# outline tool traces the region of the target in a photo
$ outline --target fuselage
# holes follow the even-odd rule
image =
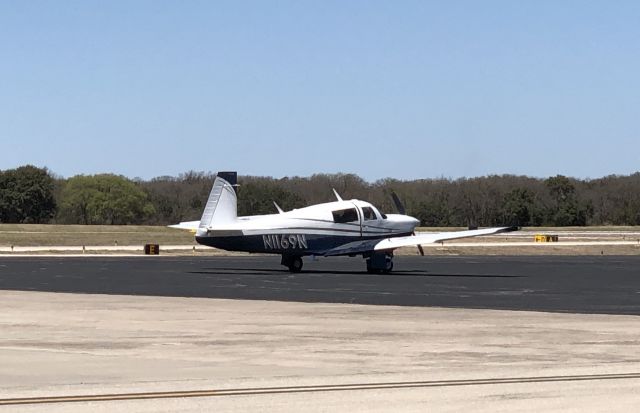
[[[238,217],[234,221],[210,228],[199,228],[196,234],[196,241],[201,244],[232,251],[300,255],[321,255],[328,251],[351,242],[367,240],[377,240],[394,237],[410,235],[418,224],[418,220],[410,216],[394,214],[383,215],[369,202],[357,200],[344,200],[315,205],[278,214]]]

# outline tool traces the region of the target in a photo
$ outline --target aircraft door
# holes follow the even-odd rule
[[[364,217],[362,209],[357,205],[355,203],[353,204],[357,212],[358,216],[358,225],[360,236],[361,238],[363,234],[363,225]]]
[[[333,222],[337,224],[342,224],[347,226],[351,232],[356,231],[356,235],[362,236],[362,225],[363,215],[361,209],[357,205],[353,204],[353,206],[348,208],[332,211],[333,217]]]
[[[361,208],[361,217],[362,221],[361,230],[361,235],[365,236],[370,235],[375,232],[375,226],[378,218],[375,213],[371,207],[366,206]]]

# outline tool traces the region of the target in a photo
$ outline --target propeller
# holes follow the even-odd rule
[[[393,191],[392,190],[391,195],[392,199],[398,212],[403,215],[406,215],[406,210],[403,204],[397,194]],[[422,245],[418,244],[416,245],[421,256],[425,256],[424,251]],[[414,231],[412,235],[416,236],[415,231]]]
[[[392,190],[391,195],[392,199],[398,212],[403,215],[406,215],[406,210],[403,204],[396,193]]]

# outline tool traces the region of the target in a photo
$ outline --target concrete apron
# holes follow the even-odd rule
[[[636,316],[597,315],[331,304],[134,296],[120,296],[0,291],[0,399],[23,397],[284,386],[508,378],[626,373],[640,373],[640,324]],[[323,410],[330,406],[340,409],[371,411],[406,410],[423,411],[425,407],[439,411],[469,409],[537,411],[541,408],[582,411],[625,410],[640,403],[640,379],[501,384],[247,396],[239,396],[90,403],[92,410],[132,409],[151,412],[172,405],[168,410],[198,411],[212,407],[228,411],[267,408],[278,410]],[[62,411],[87,409],[87,402],[55,405],[20,405],[21,411]]]

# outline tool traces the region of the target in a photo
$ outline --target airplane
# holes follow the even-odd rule
[[[274,202],[277,214],[237,217],[237,172],[218,172],[200,221],[182,222],[168,227],[195,231],[195,239],[199,244],[230,251],[239,251],[282,255],[281,264],[296,274],[303,269],[303,256],[362,256],[366,261],[366,268],[368,273],[390,273],[393,269],[393,252],[399,247],[416,246],[420,254],[424,255],[423,245],[449,240],[515,231],[518,227],[503,227],[446,232],[430,232],[416,233],[415,229],[419,224],[419,220],[407,215],[398,197],[392,192],[392,197],[400,214],[382,214],[373,204],[359,200],[343,200],[335,190],[336,201],[314,205],[285,212]]]

